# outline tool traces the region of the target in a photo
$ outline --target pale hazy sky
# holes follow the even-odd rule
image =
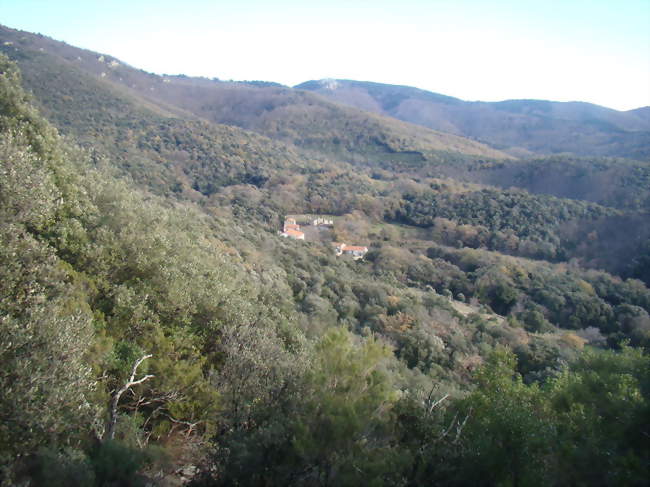
[[[251,0],[226,1],[218,0],[102,0],[0,0],[0,23],[10,27],[40,33],[68,43],[117,57],[132,66],[161,74],[183,74],[224,79],[276,81],[291,86],[310,79],[341,78],[409,85],[468,100],[492,101],[516,98],[587,101],[622,110],[650,105],[650,0],[509,0],[491,1],[461,0],[273,1]]]

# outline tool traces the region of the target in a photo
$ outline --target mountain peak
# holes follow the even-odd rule
[[[320,86],[325,89],[332,91],[336,90],[340,87],[340,83],[336,79],[330,78],[320,79],[319,82]]]

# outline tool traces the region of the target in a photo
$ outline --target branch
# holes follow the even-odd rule
[[[439,437],[438,440],[442,440],[444,438],[448,435],[452,428],[456,423],[458,413],[455,413],[454,416],[451,421],[448,428],[445,430],[443,432]]]
[[[468,412],[463,421],[463,422],[458,424],[457,429],[456,436],[454,440],[454,444],[458,442],[463,429],[469,418],[472,413],[472,408],[470,408],[469,412]]]
[[[142,357],[136,361],[133,367],[131,375],[128,383],[124,386],[124,390],[128,389],[131,386],[143,382],[148,378],[153,377],[151,374],[139,380],[134,382],[135,376],[137,369],[143,361],[153,356],[151,353]]]
[[[430,415],[435,407],[436,407],[449,397],[449,394],[445,394],[444,396],[437,401],[432,404],[431,405],[428,412]]]
[[[133,366],[131,376],[125,385],[115,393],[111,402],[111,407],[109,413],[109,424],[107,430],[108,439],[113,440],[115,433],[115,429],[117,421],[117,412],[118,404],[122,394],[134,386],[142,383],[149,379],[154,377],[154,375],[146,375],[140,379],[135,380],[136,373],[138,368],[144,360],[153,357],[149,354],[138,359]]]
[[[172,423],[177,424],[184,425],[188,427],[186,434],[186,438],[190,436],[194,430],[199,424],[204,422],[200,420],[194,423],[187,421],[178,420],[174,418],[169,414],[163,413]],[[169,435],[173,432],[174,427],[171,428]]]

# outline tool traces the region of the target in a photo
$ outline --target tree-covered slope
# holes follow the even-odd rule
[[[397,172],[364,163],[356,166],[237,128],[221,126],[141,102],[140,98],[88,75],[72,83],[79,70],[59,67],[64,90],[81,113],[79,120],[62,105],[41,106],[55,119],[72,121],[65,140],[36,110],[22,88],[17,66],[0,56],[0,387],[0,480],[7,484],[56,485],[221,485],[467,485],[472,483],[550,485],[573,483],[637,484],[645,480],[648,463],[648,365],[645,353],[650,335],[650,290],[640,281],[584,269],[559,253],[572,251],[565,225],[579,232],[604,218],[618,218],[621,210],[518,191],[507,191],[418,174],[419,166]],[[277,237],[278,226],[287,213],[334,213],[335,227],[319,239],[297,242]],[[371,249],[363,261],[334,256],[329,241],[336,236],[367,244]],[[54,84],[43,93],[57,94]]]
[[[68,117],[62,123],[71,123],[75,115],[74,104],[82,97],[96,105],[107,118],[124,116],[119,109],[120,103],[106,104],[106,89],[136,100],[137,105],[159,112],[173,113],[182,118],[200,118],[221,124],[234,125],[312,150],[348,159],[400,161],[413,158],[435,164],[454,156],[508,158],[505,154],[469,139],[426,129],[333,103],[321,97],[289,88],[248,83],[237,83],[180,76],[158,76],[134,69],[109,56],[82,50],[41,36],[2,27],[0,31],[1,50],[16,60],[25,74],[26,87],[35,94],[44,107],[61,116],[62,111],[68,111]],[[68,94],[66,88],[84,83],[98,98],[92,101],[75,89],[75,96]],[[77,122],[83,123],[83,113]],[[61,93],[71,97],[62,99]]]
[[[643,108],[622,112],[583,102],[554,102],[542,100],[509,100],[501,102],[470,102],[410,87],[349,80],[322,80],[303,83],[295,87],[320,94],[336,101],[434,129],[476,139],[511,153],[524,154],[528,151],[537,154],[549,154],[569,152],[579,155],[623,157],[642,160],[649,160],[648,146],[650,142],[650,125]]]

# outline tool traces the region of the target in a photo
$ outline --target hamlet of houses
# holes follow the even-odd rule
[[[364,246],[358,246],[348,245],[344,243],[336,242],[331,242],[334,248],[337,256],[344,255],[350,255],[355,260],[363,258],[368,251],[368,248]],[[298,240],[305,240],[305,234],[300,230],[300,226],[297,222],[295,218],[286,218],[283,225],[283,231],[279,233],[282,237],[295,239]],[[314,219],[310,223],[314,226],[333,226],[333,220],[319,217]]]
[[[300,226],[297,224],[295,219],[291,218],[287,218],[284,223],[283,227],[283,231],[280,235],[286,238],[291,238],[299,240],[304,240],[305,236],[304,232],[300,231]]]

